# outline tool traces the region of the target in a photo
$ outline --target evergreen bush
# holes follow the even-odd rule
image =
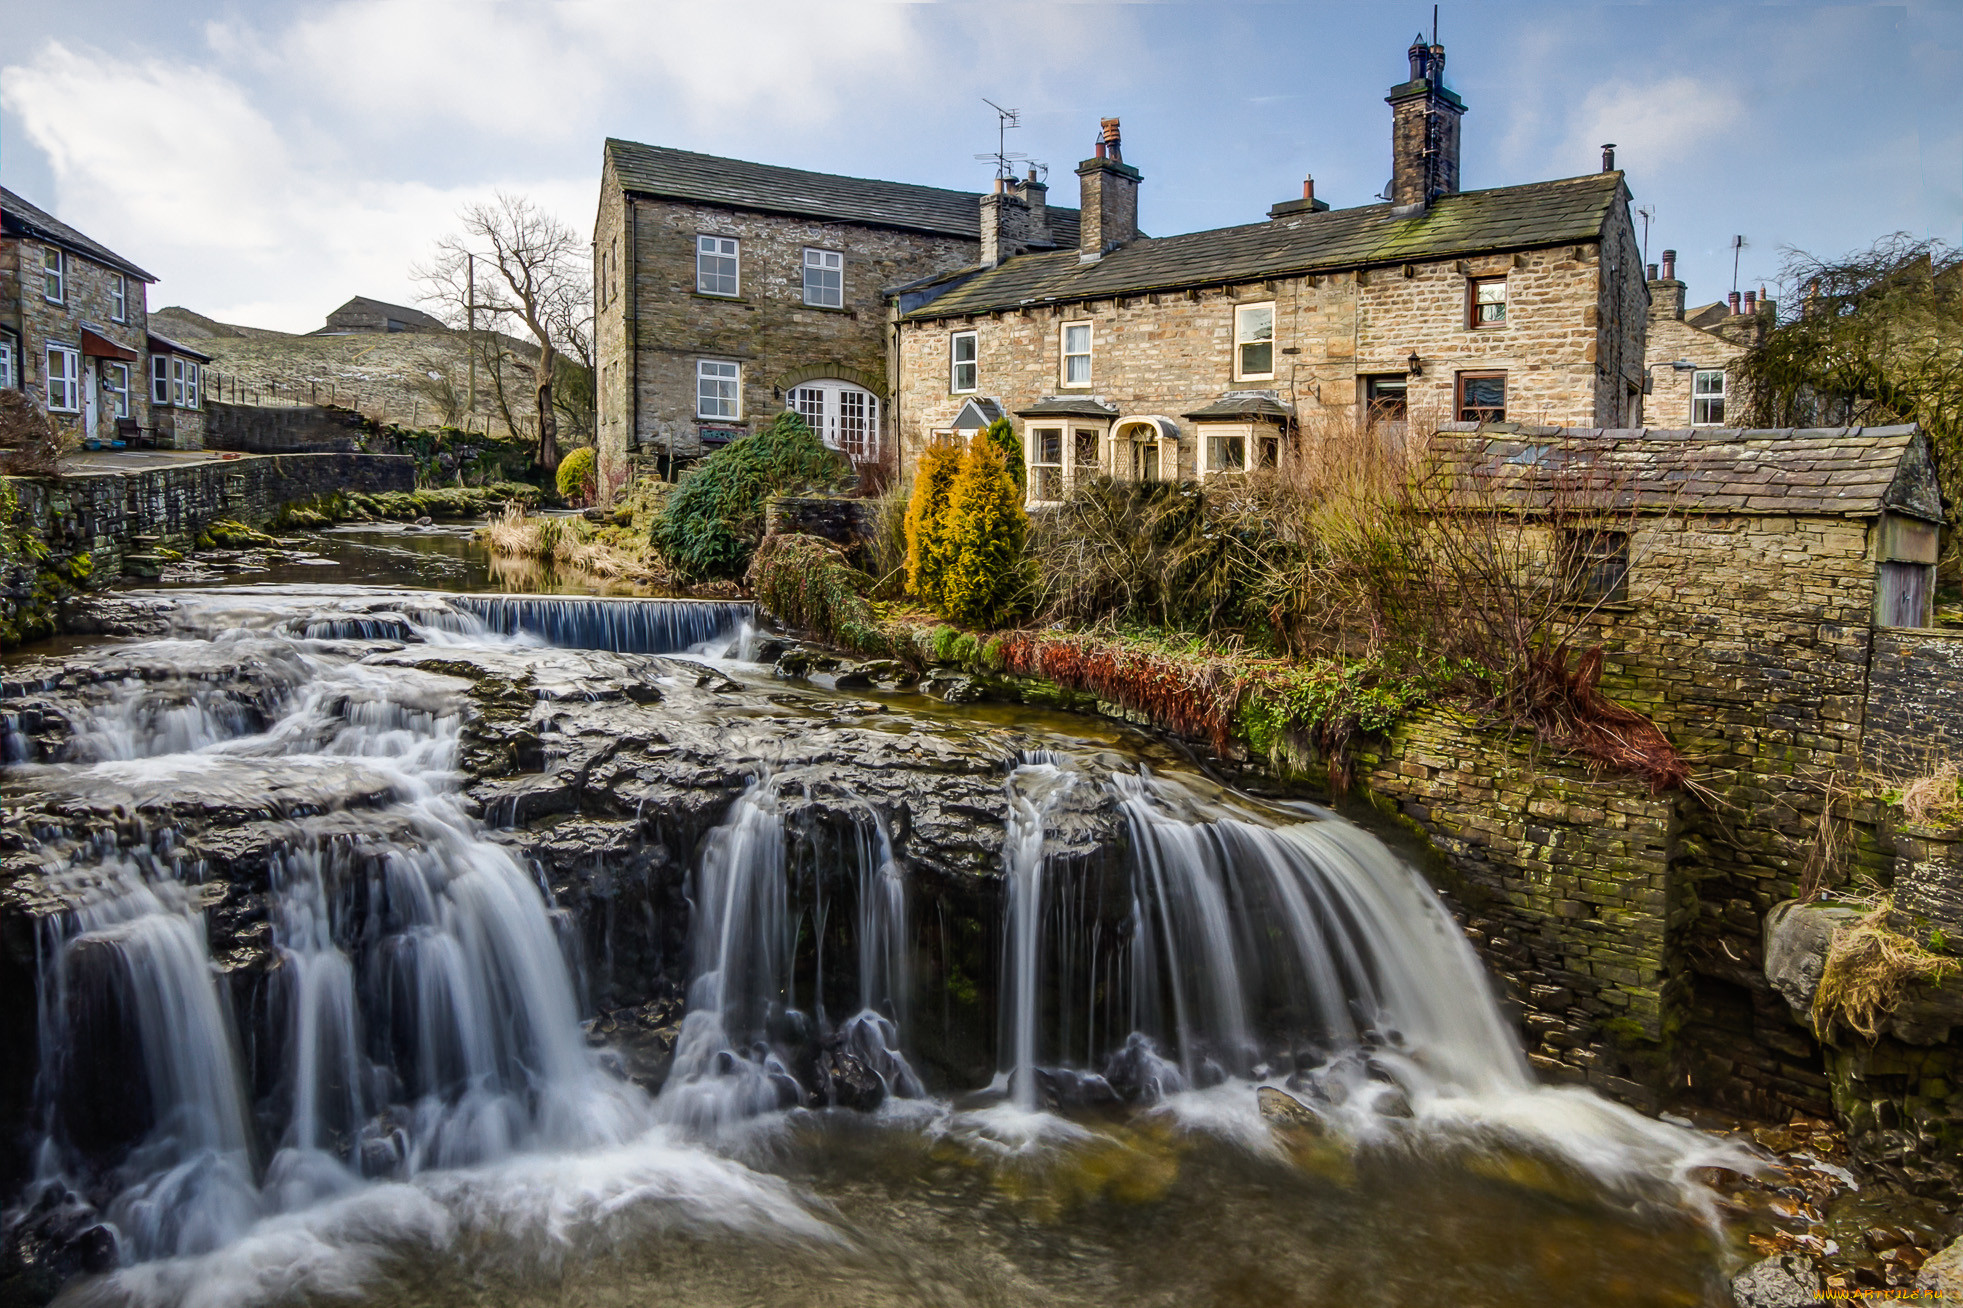
[[[942,605],[950,617],[974,626],[991,627],[1004,624],[1015,616],[1027,595],[1025,552],[1030,524],[1019,491],[1001,450],[991,441],[976,441],[970,446],[949,489],[945,546],[949,560],[942,587]]]
[[[851,465],[838,453],[827,448],[796,413],[786,412],[763,430],[733,441],[686,473],[666,500],[651,529],[651,541],[683,581],[738,578],[742,575],[763,535],[764,505],[774,493],[834,489],[851,481]]]
[[[930,443],[920,455],[905,519],[907,588],[911,594],[935,604],[941,601],[943,578],[950,560],[945,546],[948,495],[962,460],[961,448],[952,441],[938,440]]]
[[[587,501],[591,498],[597,482],[597,454],[593,447],[579,447],[568,452],[558,466],[556,477],[557,490],[561,498],[569,502]]]
[[[1008,418],[1000,417],[990,424],[985,433],[986,439],[1002,451],[1006,465],[1019,490],[1027,491],[1027,476],[1022,444]]]

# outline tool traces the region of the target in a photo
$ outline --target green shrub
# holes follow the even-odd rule
[[[971,669],[979,667],[981,655],[981,645],[977,637],[970,633],[963,633],[952,643],[951,652],[954,662]]]
[[[746,579],[761,608],[783,621],[817,635],[823,642],[865,654],[884,655],[894,651],[877,614],[864,596],[873,579],[847,563],[841,549],[829,542],[811,535],[785,534],[766,537],[753,553]]]
[[[560,497],[570,502],[582,502],[590,499],[597,483],[597,451],[591,447],[580,447],[569,451],[560,461],[556,476],[556,485]]]
[[[1006,665],[1006,655],[1005,642],[1001,636],[993,636],[981,647],[980,662],[983,670],[993,673],[1001,673]]]
[[[681,580],[733,579],[742,576],[763,536],[764,504],[775,493],[837,488],[849,482],[852,468],[840,454],[826,448],[799,416],[786,412],[763,430],[733,441],[690,470],[667,497],[649,535]]]
[[[925,636],[929,644],[929,653],[934,662],[949,663],[955,660],[955,645],[962,633],[956,628],[941,623],[925,631]]]
[[[959,446],[949,440],[935,440],[920,455],[904,523],[907,546],[907,589],[911,594],[935,604],[940,601],[943,578],[949,561],[945,542],[948,493],[958,471],[962,457]]]
[[[1025,549],[1030,525],[1018,489],[1000,449],[988,441],[972,443],[948,492],[946,547],[950,560],[943,582],[942,605],[951,618],[976,626],[993,627],[1011,620],[1026,599],[1027,587]]]
[[[985,438],[1002,451],[1006,465],[1019,490],[1027,490],[1027,480],[1023,449],[1021,441],[1007,417],[999,417],[985,431]]]

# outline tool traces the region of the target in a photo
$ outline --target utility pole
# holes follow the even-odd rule
[[[467,411],[474,413],[477,401],[476,350],[474,311],[474,254],[467,254],[467,325],[468,347],[468,376]]]
[[[1641,218],[1643,223],[1642,252],[1642,261],[1646,267],[1648,263],[1647,255],[1650,227],[1656,212],[1652,206],[1641,206],[1636,211]]]
[[[1741,235],[1734,235],[1731,245],[1734,253],[1734,273],[1731,291],[1736,294],[1738,287],[1739,266],[1742,250],[1745,244],[1745,238]]]

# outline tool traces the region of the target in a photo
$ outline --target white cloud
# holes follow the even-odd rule
[[[181,303],[221,319],[291,330],[311,330],[335,304],[358,292],[396,300],[414,295],[409,268],[453,222],[457,208],[501,185],[528,193],[577,225],[591,213],[590,180],[497,178],[459,188],[367,177],[356,165],[324,166],[257,109],[243,86],[212,71],[111,59],[97,51],[50,43],[28,62],[0,70],[5,105],[51,162],[60,203],[43,199],[65,219],[160,276],[151,304]]]
[[[1602,143],[1616,142],[1620,159],[1658,170],[1676,161],[1692,160],[1699,150],[1708,150],[1713,141],[1727,141],[1745,120],[1745,105],[1731,88],[1683,75],[1657,82],[1643,83],[1618,82],[1594,87],[1570,115],[1570,125],[1556,157],[1564,163],[1570,159],[1586,162]]]

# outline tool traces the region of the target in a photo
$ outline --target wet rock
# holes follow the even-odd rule
[[[1371,1109],[1379,1117],[1397,1119],[1409,1119],[1415,1115],[1408,1096],[1403,1089],[1395,1085],[1386,1084],[1371,1100]]]
[[[1763,955],[1766,980],[1786,1001],[1795,1018],[1810,1025],[1812,1003],[1834,929],[1856,922],[1862,914],[1856,909],[1790,901],[1774,905],[1765,918]]]
[[[1963,1239],[1957,1239],[1924,1262],[1914,1279],[1913,1288],[1927,1298],[1944,1305],[1963,1305]]]
[[[1119,1096],[1104,1076],[1060,1068],[1054,1069],[1038,1068],[1035,1072],[1035,1081],[1039,1100],[1049,1109],[1084,1109],[1110,1106],[1120,1102]]]
[[[916,684],[920,679],[916,673],[894,659],[869,660],[858,665],[857,674],[865,679],[866,684],[883,689],[899,689]]]
[[[835,1048],[822,1052],[817,1063],[819,1097],[825,1104],[857,1111],[870,1112],[878,1108],[886,1096],[886,1086],[876,1072],[854,1054]]]
[[[1823,1285],[1813,1260],[1805,1255],[1790,1253],[1767,1258],[1755,1264],[1732,1280],[1733,1301],[1738,1308],[1811,1308],[1823,1293]]]
[[[100,1221],[97,1211],[83,1199],[61,1185],[48,1185],[14,1217],[0,1249],[0,1300],[9,1303],[46,1303],[72,1276],[110,1271],[119,1263],[115,1232]]]
[[[1104,1079],[1124,1102],[1151,1104],[1185,1088],[1184,1079],[1177,1066],[1164,1059],[1153,1042],[1141,1033],[1133,1032],[1127,1039],[1125,1046],[1110,1057],[1104,1071]]]
[[[918,687],[920,692],[953,704],[978,702],[985,697],[986,689],[979,679],[970,675],[937,669],[921,681]]]
[[[1272,1125],[1287,1130],[1319,1134],[1325,1129],[1322,1119],[1308,1107],[1287,1092],[1271,1086],[1262,1086],[1257,1089],[1257,1101],[1262,1117]]]

